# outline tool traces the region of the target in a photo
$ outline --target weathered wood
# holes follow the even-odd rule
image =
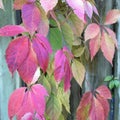
[[[8,120],[8,115],[7,111],[8,101],[9,97],[13,90],[17,88],[18,86],[19,88],[20,83],[19,78],[17,74],[14,75],[12,79],[12,76],[8,70],[8,68],[6,64],[5,57],[5,51],[11,39],[7,37],[8,38],[2,37],[0,37],[0,120]],[[12,1],[14,0],[4,0],[5,11],[4,11],[0,9],[0,27],[1,27],[8,24],[13,24],[14,22],[14,15],[12,5]]]
[[[115,69],[114,74],[114,75],[118,77],[120,82],[120,21],[119,19],[118,23],[117,23],[115,28],[116,28],[117,37],[118,41],[118,50],[116,54],[115,58],[114,71]],[[115,89],[114,94],[115,94],[114,107],[114,120],[120,120],[120,87],[117,89]],[[116,0],[116,4],[115,2],[114,5],[117,9],[120,9],[120,1],[118,0]]]

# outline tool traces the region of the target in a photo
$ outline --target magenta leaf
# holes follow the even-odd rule
[[[70,66],[71,57],[70,59],[71,55],[71,53],[65,48],[62,49],[57,51],[55,55],[54,62],[54,76],[56,81],[59,82],[63,79],[64,79],[64,89],[65,91],[69,89],[70,87],[70,81],[72,77],[72,72]]]
[[[23,37],[19,37],[15,39],[11,42],[10,43],[8,46],[7,50],[6,51],[6,59],[8,66],[9,69],[12,74],[13,74],[13,72],[19,68],[26,58],[28,54],[29,50],[29,41],[27,37],[21,36]]]
[[[33,33],[37,30],[40,23],[40,17],[41,19],[40,11],[35,4],[36,3],[28,3],[30,4],[25,4],[22,9],[22,16],[23,22],[25,26],[30,32],[31,33]]]
[[[29,52],[28,55],[21,65],[18,69],[19,74],[23,81],[28,84],[31,84],[32,81],[34,76],[37,69],[37,59],[35,54],[32,48],[29,48]],[[29,47],[31,47],[30,45]],[[36,80],[35,81],[36,83]]]
[[[24,87],[20,88],[14,91],[11,95],[9,99],[8,108],[8,113],[10,120],[12,120],[12,119],[16,114],[19,110],[21,106],[22,102],[23,103],[25,91],[25,89],[27,88]],[[13,103],[13,101],[14,101],[14,102]]]
[[[24,32],[28,32],[27,31],[23,26],[17,25],[7,25],[1,28],[0,29],[0,36],[14,36],[20,34]]]
[[[45,104],[45,96],[48,96],[46,89],[41,85],[39,84],[35,84],[37,85],[34,85],[30,88],[29,89],[24,87],[18,89],[14,91],[10,97],[8,107],[9,118],[12,120],[13,117],[16,116],[17,120],[26,120],[23,118],[30,118],[30,120],[32,120],[31,117],[34,117],[40,120],[44,120]]]
[[[47,39],[48,38],[46,38],[43,36],[39,34],[36,34],[35,39],[34,37],[32,42],[33,44],[33,48],[37,56],[38,62],[42,70],[45,72],[48,66],[49,59],[49,55],[52,51],[51,47]]]

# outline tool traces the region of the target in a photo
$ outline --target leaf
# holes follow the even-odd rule
[[[109,25],[117,22],[120,17],[120,10],[116,9],[115,9],[108,11],[108,12],[106,16],[105,23],[103,24],[108,25]]]
[[[99,50],[100,46],[100,35],[99,33],[96,37],[91,39],[89,43],[90,55],[91,55],[91,59],[92,61],[95,55],[96,55]]]
[[[101,49],[102,51],[104,56],[111,64],[112,66],[112,61],[114,56],[115,50],[115,46],[114,42],[111,38],[107,33],[103,32],[101,38]]]
[[[38,33],[44,36],[47,36],[49,31],[49,21],[47,15],[46,15],[44,10],[43,10],[41,6],[38,5],[37,7],[39,8],[40,13],[41,17],[40,15],[40,20],[38,28]]]
[[[76,113],[77,120],[87,120],[89,115],[89,111],[91,106],[92,97],[93,97],[91,92],[86,92],[83,96],[79,105],[77,109],[77,115]]]
[[[57,27],[53,28],[50,28],[48,36],[49,39],[52,47],[54,51],[59,49],[62,48],[62,35],[58,28]],[[51,20],[50,19],[50,25],[51,23],[54,27],[54,24],[56,26],[55,21]]]
[[[18,69],[27,57],[29,50],[29,41],[27,37],[21,36],[23,37],[19,37],[15,39],[11,42],[10,43],[8,46],[7,50],[6,51],[6,59],[8,66],[9,69],[12,74],[13,74],[14,71]]]
[[[64,106],[66,110],[66,111],[70,113],[70,104],[69,106],[70,100],[69,99],[70,95],[70,91],[63,92],[65,91],[60,87],[59,86],[58,93],[57,95],[61,102]]]
[[[96,94],[97,99],[98,99],[102,106],[104,110],[104,115],[106,119],[108,117],[109,109],[110,111],[109,102],[105,99],[104,99],[98,94]]]
[[[29,89],[25,87],[22,87],[14,91],[10,97],[8,105],[8,111],[10,120],[11,119],[15,116],[16,116],[18,120],[22,120],[20,119],[26,114],[31,113],[33,115],[35,113],[36,113],[36,117],[39,116],[43,117],[45,110],[45,96],[49,96],[48,95],[45,88],[41,85],[39,84],[35,84],[37,85],[34,85]]]
[[[28,32],[27,31],[23,26],[17,25],[7,25],[1,28],[0,29],[0,36],[15,36],[24,32]]]
[[[22,8],[22,19],[24,24],[27,30],[28,28],[29,32],[33,34],[38,28],[39,25],[41,20],[39,19],[41,19],[41,15],[39,10],[35,5],[34,3],[28,3],[30,4],[25,4]]]
[[[120,83],[118,80],[114,80],[115,87],[119,87]]]
[[[110,90],[104,85],[102,85],[96,89],[97,93],[99,93],[101,97],[103,97],[105,99],[111,99],[111,95]]]
[[[52,51],[52,49],[47,39],[48,38],[46,38],[43,36],[39,34],[36,34],[35,39],[34,37],[32,42],[33,44],[33,48],[37,56],[38,62],[40,66],[40,67],[43,71],[44,72],[45,72],[48,66],[49,60],[49,55]]]
[[[111,90],[115,87],[115,84],[113,80],[111,82],[110,80],[109,87]]]
[[[56,81],[59,82],[63,79],[64,79],[64,89],[65,91],[69,89],[70,87],[70,81],[72,78],[72,73],[70,65],[71,58],[71,54],[65,47],[61,50],[58,50],[55,55],[54,62],[54,76]]]
[[[84,2],[81,0],[74,0],[76,1],[72,0],[66,0],[68,4],[74,11],[74,12],[78,17],[80,19],[85,23],[86,23],[85,14],[84,6]]]
[[[45,1],[46,0],[40,0],[41,5],[47,14],[48,12],[48,11],[52,10],[56,5],[58,2],[58,0],[51,0],[53,1],[49,0]]]
[[[66,21],[62,26],[61,24],[62,36],[63,34],[63,39],[67,44],[71,49],[74,39],[74,35],[72,30],[70,26]]]
[[[90,111],[89,115],[89,119],[92,120],[105,120],[106,119],[104,114],[104,110],[102,106],[102,105],[97,98],[93,97],[93,99]]]
[[[20,76],[25,83],[30,85],[31,83],[31,81],[32,83],[37,69],[37,59],[35,54],[32,48],[31,47],[32,46],[28,46],[30,47],[29,51],[28,55],[21,65],[18,69],[18,72]]]
[[[62,105],[59,99],[53,94],[51,94],[51,96],[48,101],[47,103],[46,112],[50,118],[52,120],[58,120],[59,117],[62,111]]]
[[[85,76],[85,67],[78,61],[74,59],[72,65],[72,72],[75,79],[80,86],[82,86],[83,81]]]
[[[85,47],[81,45],[82,46],[73,46],[72,48],[72,52],[75,57],[80,57],[82,54],[83,56],[83,54],[85,51]]]
[[[91,39],[95,38],[97,35],[98,37],[98,35],[100,32],[100,28],[98,24],[94,23],[90,24],[89,24],[86,29],[85,32],[84,36],[85,40],[85,41]]]
[[[2,0],[0,0],[0,8],[3,9],[4,9],[4,6]]]
[[[83,31],[85,26],[83,22],[74,14],[70,14],[68,21],[69,19],[69,23],[73,31],[74,35],[78,37],[81,36],[81,35]]]
[[[118,45],[116,36],[115,32],[114,32],[110,29],[106,27],[105,28],[106,30],[108,35],[110,36],[114,43],[116,48],[118,48]]]
[[[10,119],[12,119],[16,114],[19,110],[24,99],[25,89],[27,88],[24,87],[20,87],[22,88],[19,88],[12,93],[9,99],[8,106],[8,114]],[[14,101],[14,102],[13,103],[13,101]]]
[[[113,76],[109,76],[105,77],[104,81],[111,81],[113,78]]]

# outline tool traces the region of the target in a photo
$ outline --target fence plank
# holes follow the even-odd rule
[[[7,48],[9,41],[10,43],[10,38],[8,38],[0,37],[0,120],[8,120],[7,109],[8,101],[9,97],[13,90],[17,88],[18,86],[19,88],[20,82],[19,78],[17,74],[16,73],[12,79],[12,77],[9,71],[8,70],[5,59],[5,54],[6,46]],[[13,24],[14,22],[14,14],[12,8],[13,10],[12,5],[12,1],[14,0],[4,0],[5,11],[1,10],[0,11],[0,27],[5,25],[8,24]]]

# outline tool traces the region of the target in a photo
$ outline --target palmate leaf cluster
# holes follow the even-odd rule
[[[70,95],[71,79],[73,78],[76,80],[80,87],[82,87],[85,78],[86,66],[87,62],[94,59],[94,58],[100,49],[102,52],[104,57],[112,64],[112,62],[117,44],[116,34],[107,26],[112,24],[116,22],[120,16],[120,10],[115,9],[108,11],[107,16],[100,16],[95,4],[94,0],[47,0],[49,1],[41,0],[14,0],[13,6],[15,10],[21,10],[21,14],[22,21],[21,25],[7,25],[0,28],[0,36],[17,36],[9,44],[6,53],[6,61],[10,72],[13,74],[17,71],[27,87],[22,87],[14,91],[10,97],[8,107],[8,112],[10,120],[12,120],[14,116],[18,120],[30,120],[34,119],[45,120],[66,120],[66,115],[70,114],[70,103],[69,99]],[[109,104],[107,99],[111,99],[111,95],[109,90],[106,86],[102,85],[95,90],[94,91],[90,91],[84,94],[76,112],[76,120],[104,120],[107,118],[109,110]],[[99,19],[105,18],[102,23],[99,23],[96,17],[97,15]],[[7,9],[3,7],[2,1],[0,1],[0,7],[3,9]],[[91,21],[95,21],[94,23]],[[14,103],[11,101],[15,101]]]

